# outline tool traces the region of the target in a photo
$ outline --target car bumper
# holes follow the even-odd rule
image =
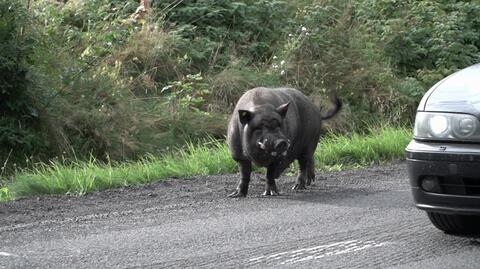
[[[463,144],[443,143],[423,142],[414,140],[406,147],[406,152],[408,172],[413,195],[416,206],[423,210],[448,214],[469,215],[480,215],[480,145],[476,144]],[[434,191],[425,191],[421,181],[427,177],[434,178],[436,183],[440,186]]]

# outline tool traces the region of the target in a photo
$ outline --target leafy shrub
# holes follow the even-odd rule
[[[111,65],[116,65],[119,70],[118,76],[126,78],[131,78],[132,87],[136,96],[147,96],[150,94],[157,94],[168,82],[180,79],[188,72],[189,64],[184,56],[186,52],[182,47],[182,43],[189,43],[174,33],[169,33],[165,31],[157,25],[145,24],[141,30],[132,34],[125,44],[113,52],[112,55],[106,58],[106,62]]]
[[[27,93],[29,82],[27,78],[27,74],[29,70],[29,57],[32,51],[32,41],[24,32],[28,21],[28,17],[24,8],[21,4],[10,1],[0,1],[0,47],[1,45],[0,54],[0,108],[3,116],[26,115],[30,114],[29,111],[33,109]]]
[[[409,119],[410,113],[402,113],[411,110],[411,102],[400,92],[396,90],[396,85],[399,81],[391,68],[388,58],[378,46],[379,40],[353,18],[354,11],[350,1],[331,1],[327,0],[315,2],[298,10],[294,24],[292,24],[284,47],[273,60],[270,71],[281,77],[286,84],[293,85],[298,88],[313,96],[325,96],[335,93],[341,96],[346,104],[344,120],[336,120],[334,129],[346,131],[357,128],[367,127],[364,120],[376,121],[380,120],[393,121]]]
[[[12,159],[18,158],[21,159],[26,155],[30,156],[31,154],[43,152],[46,146],[39,129],[38,122],[39,112],[36,104],[31,92],[32,89],[29,74],[31,67],[31,56],[36,42],[36,38],[35,34],[29,26],[31,21],[25,6],[19,1],[9,1],[1,0],[0,3],[0,158],[1,163],[13,152]]]
[[[153,4],[160,16],[164,17],[169,26],[191,42],[192,52],[186,56],[195,63],[198,70],[207,70],[213,67],[225,67],[229,62],[229,54],[237,54],[252,61],[264,60],[270,57],[272,52],[272,47],[281,39],[287,20],[290,16],[292,10],[287,1],[276,0],[272,1],[263,0],[259,1],[231,1],[201,0],[197,1],[155,1]]]
[[[2,201],[6,201],[10,199],[11,199],[11,195],[8,188],[6,187],[0,187],[0,202]]]
[[[211,95],[209,101],[212,110],[219,113],[231,112],[239,98],[243,93],[251,88],[265,86],[265,87],[280,86],[280,81],[278,77],[269,73],[263,68],[252,67],[241,61],[234,61],[221,71],[209,77],[208,81],[211,91]]]
[[[84,55],[84,51],[71,49],[52,58],[51,51],[38,51],[39,57],[52,59],[50,63],[43,63],[38,67],[38,73],[56,74],[45,77],[39,77],[41,84],[51,85],[44,95],[49,96],[46,107],[50,113],[50,120],[56,123],[53,128],[65,139],[64,155],[82,159],[91,155],[104,160],[108,158],[113,160],[138,158],[147,153],[156,154],[163,152],[167,148],[180,145],[186,141],[211,135],[217,137],[222,136],[226,128],[220,125],[224,120],[221,115],[210,115],[204,98],[210,93],[201,75],[185,75],[188,64],[183,57],[184,53],[179,47],[182,38],[172,33],[167,33],[160,27],[148,21],[141,28],[132,31],[122,44],[117,44],[110,49],[111,53],[101,57],[101,52],[93,52],[94,63],[90,63],[92,57],[74,57],[78,55]],[[56,36],[52,40],[60,49],[63,38]]]
[[[382,40],[384,45],[382,46],[385,52],[390,58],[395,67],[396,73],[403,77],[409,77],[416,78],[425,87],[430,87],[437,81],[457,70],[476,63],[480,61],[480,37],[478,33],[480,29],[480,19],[478,15],[480,11],[480,4],[476,1],[435,1],[431,0],[425,1],[414,1],[366,0],[357,2],[358,18],[371,29],[376,31]]]

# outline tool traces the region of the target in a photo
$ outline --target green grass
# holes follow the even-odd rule
[[[14,180],[0,189],[0,200],[9,200],[21,197],[49,194],[83,195],[95,190],[146,183],[170,177],[186,177],[194,175],[204,175],[237,172],[236,164],[231,158],[227,147],[224,141],[217,141],[210,139],[204,143],[196,145],[190,143],[185,149],[158,157],[150,156],[136,162],[119,163],[113,162],[102,164],[94,159],[84,162],[76,162],[68,164],[59,161],[55,161],[48,164],[37,164],[34,168],[21,171],[15,175]],[[327,169],[332,167],[341,168],[345,166],[358,166],[367,165],[377,161],[385,161],[402,158],[404,153],[404,149],[411,137],[410,130],[403,128],[384,127],[380,128],[374,128],[366,135],[357,134],[337,136],[329,136],[322,139],[315,155],[317,169]]]
[[[333,166],[352,165],[367,165],[377,161],[385,161],[402,158],[404,155],[404,150],[407,144],[412,138],[411,130],[404,128],[383,127],[381,128],[371,128],[368,134],[359,134],[355,133],[350,135],[333,135],[321,141],[315,153],[315,157],[316,167],[320,169]]]

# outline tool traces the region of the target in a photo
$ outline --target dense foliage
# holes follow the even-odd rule
[[[25,157],[46,158],[57,156],[64,158],[83,158],[91,154],[100,159],[125,160],[162,152],[185,142],[210,136],[219,138],[224,137],[227,117],[238,97],[249,88],[257,86],[290,86],[299,88],[322,106],[328,106],[328,95],[339,94],[345,103],[345,108],[339,117],[328,123],[327,128],[341,132],[360,131],[375,122],[410,123],[419,98],[436,81],[456,70],[478,62],[480,55],[480,5],[479,1],[349,0],[282,0],[240,1],[188,0],[154,1],[151,10],[143,19],[133,16],[139,1],[100,0],[34,1],[12,1],[0,0],[0,166],[17,162]]]
[[[29,77],[29,73],[31,65],[31,58],[35,41],[34,35],[25,28],[29,24],[30,18],[25,7],[21,5],[12,5],[6,1],[0,1],[0,156],[9,156],[13,153],[18,155],[21,154],[28,155],[41,153],[45,145],[41,139],[42,135],[39,130],[38,122],[38,113],[35,102],[35,98],[30,90],[31,82]]]
[[[163,11],[159,14],[164,17],[169,27],[173,29],[201,49],[192,52],[189,56],[194,60],[199,60],[199,68],[203,70],[214,68],[221,68],[228,64],[229,60],[232,56],[243,57],[250,63],[260,63],[271,57],[274,50],[274,44],[280,41],[284,34],[290,18],[294,15],[294,6],[290,6],[288,1],[270,0],[222,1],[206,0],[198,1],[160,1],[154,2],[154,7]]]
[[[367,0],[358,5],[358,15],[368,28],[374,31],[382,42],[380,48],[391,60],[394,65],[395,73],[402,77],[412,77],[421,82],[423,86],[428,87],[445,76],[459,69],[479,62],[480,36],[478,32],[480,28],[480,3],[476,1],[461,1],[433,0],[415,1]]]

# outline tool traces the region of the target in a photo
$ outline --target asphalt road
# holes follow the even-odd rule
[[[227,194],[234,189],[238,175],[223,175],[170,180],[142,186],[97,192],[84,197],[47,197],[27,199],[0,204],[0,268],[182,268],[186,267],[205,268],[253,267],[302,268],[480,268],[480,238],[446,235],[432,226],[424,213],[414,208],[410,192],[404,162],[316,175],[323,178],[307,191],[292,191],[294,176],[284,176],[278,181],[282,195],[277,197],[262,197],[263,182],[257,179],[252,180],[249,196],[244,199],[226,198]]]

